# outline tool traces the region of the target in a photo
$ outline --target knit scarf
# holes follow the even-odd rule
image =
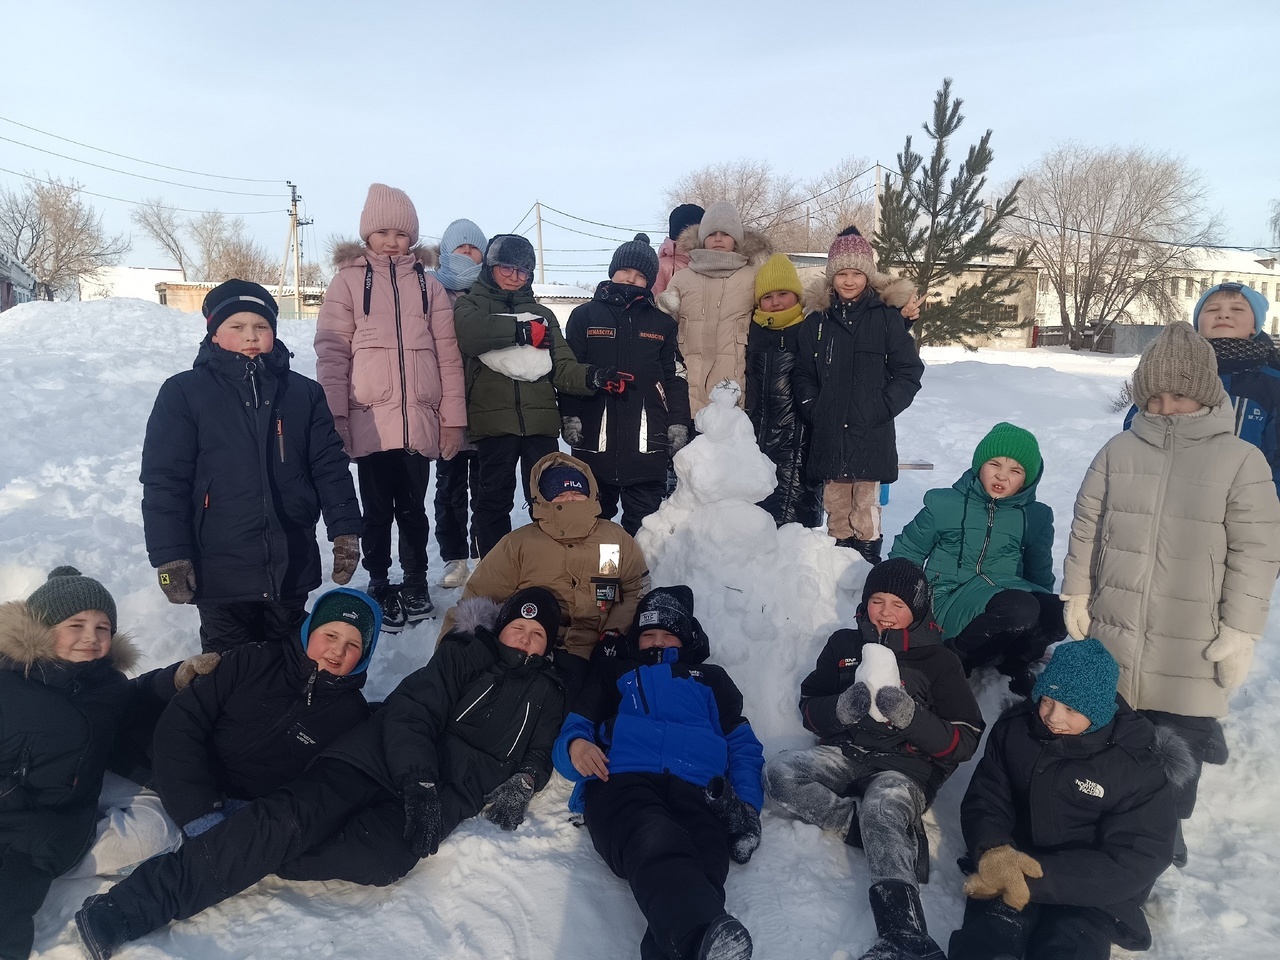
[[[449,291],[466,291],[473,285],[480,273],[481,265],[473,261],[471,257],[451,252],[443,252],[439,253],[439,266],[435,272],[438,280]]]
[[[694,272],[711,278],[723,278],[731,275],[748,264],[748,259],[738,252],[711,250],[700,247],[690,252],[690,267]]]
[[[1227,338],[1216,338],[1208,340],[1216,355],[1220,374],[1233,374],[1257,369],[1268,364],[1280,368],[1280,355],[1270,337],[1264,331],[1249,339]]]
[[[767,329],[775,330],[784,329],[804,320],[804,310],[802,305],[798,303],[792,307],[780,312],[766,312],[758,308],[754,312],[753,319],[755,323]]]

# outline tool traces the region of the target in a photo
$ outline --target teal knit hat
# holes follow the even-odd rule
[[[351,588],[340,587],[327,592],[318,599],[300,629],[300,640],[305,651],[312,632],[327,623],[336,621],[351,624],[361,633],[362,655],[352,673],[361,673],[366,669],[376,647],[382,619],[382,609],[368,594]]]
[[[1064,704],[1089,718],[1091,723],[1084,733],[1092,733],[1109,723],[1117,710],[1116,698],[1119,670],[1118,664],[1099,640],[1090,638],[1060,644],[1032,690],[1031,698],[1034,703],[1045,696]]]
[[[972,465],[975,474],[989,460],[996,457],[1007,457],[1013,459],[1025,470],[1028,484],[1039,478],[1043,463],[1038,443],[1034,435],[1027,430],[1007,422],[1002,422],[995,425],[975,448]]]
[[[60,566],[49,572],[46,582],[27,598],[26,605],[34,617],[46,626],[51,627],[85,610],[100,610],[108,616],[113,637],[117,632],[117,612],[114,599],[101,583],[80,573],[76,568],[69,566]]]

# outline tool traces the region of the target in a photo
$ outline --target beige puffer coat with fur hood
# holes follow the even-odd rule
[[[440,456],[441,426],[465,428],[466,414],[463,364],[454,333],[452,298],[427,267],[432,265],[429,249],[419,247],[404,256],[391,257],[374,254],[360,243],[339,244],[333,259],[339,271],[328,286],[318,319],[315,341],[318,380],[323,387],[336,426],[350,457],[357,458],[381,451],[407,449],[434,459]],[[424,289],[429,313],[424,313]]]
[[[1280,505],[1268,465],[1259,449],[1235,437],[1232,406],[1226,402],[1193,415],[1161,416],[1138,412],[1129,430],[1107,441],[1090,466],[1077,497],[1064,571],[1063,594],[1090,596],[1091,633],[1105,645],[1121,666],[1119,692],[1131,706],[1189,716],[1218,717],[1226,715],[1231,691],[1218,680],[1215,666],[1204,654],[1223,624],[1255,637],[1263,632],[1280,564]]]
[[[676,249],[690,255],[690,267],[675,273],[665,291],[657,297],[657,306],[678,320],[678,342],[687,370],[691,411],[693,415],[709,403],[710,390],[725,379],[735,381],[745,393],[746,379],[746,346],[755,304],[755,274],[772,253],[770,242],[760,234],[746,230],[741,250],[731,253],[707,250],[698,246],[698,224],[682,230]]]

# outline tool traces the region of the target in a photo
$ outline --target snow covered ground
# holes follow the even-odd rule
[[[0,405],[6,419],[0,477],[0,599],[25,597],[55,565],[70,563],[103,580],[118,601],[121,625],[136,634],[154,666],[198,649],[195,608],[169,606],[157,587],[143,548],[137,476],[145,422],[160,381],[190,364],[204,330],[200,318],[133,299],[79,304],[27,304],[0,315]],[[380,890],[341,883],[289,883],[272,879],[188,922],[178,923],[121,951],[124,958],[182,957],[203,960],[256,957],[417,955],[484,960],[634,956],[643,925],[624,884],[612,877],[566,812],[568,785],[558,779],[532,803],[530,819],[512,836],[480,819],[465,825],[400,884]],[[831,629],[850,620],[866,567],[813,531],[774,528],[746,503],[759,476],[726,417],[723,434],[686,449],[679,469],[688,487],[641,534],[658,583],[689,582],[718,660],[730,668],[768,753],[809,742],[795,708],[798,686]],[[1228,767],[1206,767],[1199,808],[1188,830],[1190,866],[1161,880],[1151,908],[1156,941],[1151,958],[1268,960],[1280,954],[1280,838],[1274,810],[1280,779],[1273,734],[1280,726],[1280,616],[1274,616],[1249,681],[1236,697],[1226,731],[1233,755]],[[1091,456],[1120,423],[1108,406],[1136,361],[1048,350],[974,353],[928,348],[924,390],[898,422],[900,456],[934,462],[936,471],[904,473],[884,514],[890,538],[912,517],[926,488],[952,482],[968,464],[974,444],[997,420],[1011,419],[1038,434],[1047,466],[1039,493],[1058,515],[1057,551],[1062,556],[1074,494]],[[847,960],[874,940],[862,856],[821,831],[766,811],[763,843],[749,866],[731,868],[728,907],[748,924],[762,959]],[[929,817],[934,875],[923,895],[932,932],[942,944],[960,919],[958,805],[970,774],[966,764],[945,787]],[[79,956],[70,916],[85,896],[106,886],[98,880],[57,882],[37,920],[36,956],[66,960]],[[430,622],[382,642],[367,692],[383,696],[432,650],[437,627]],[[279,331],[303,373],[314,373],[310,324],[286,320]],[[979,698],[990,721],[1006,696],[1003,682],[985,675]],[[455,596],[432,588],[441,609]]]

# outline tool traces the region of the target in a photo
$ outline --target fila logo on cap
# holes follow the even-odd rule
[[[660,613],[656,610],[646,610],[641,613],[637,624],[642,627],[656,625],[660,623]]]
[[[527,602],[520,608],[520,615],[526,619],[535,619],[538,613],[538,609],[535,604],[531,602]]]

